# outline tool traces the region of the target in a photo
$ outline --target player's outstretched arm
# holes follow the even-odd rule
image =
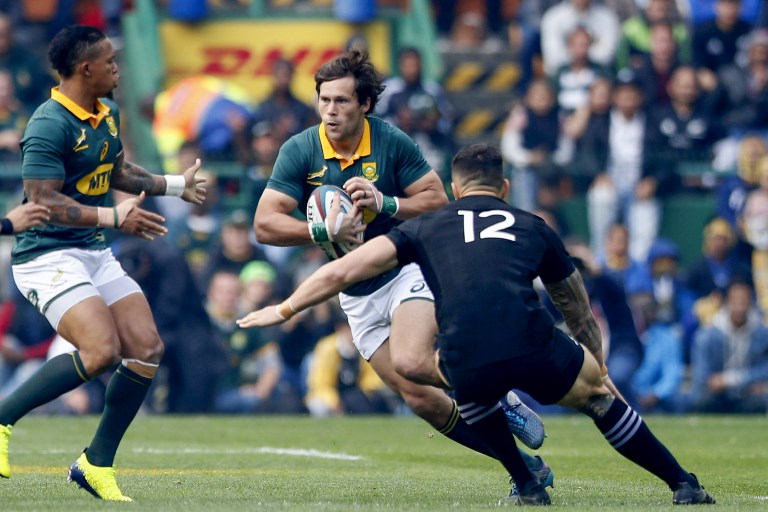
[[[187,202],[201,205],[206,198],[205,179],[196,175],[201,166],[201,162],[198,158],[194,165],[185,170],[181,175],[156,175],[137,165],[124,160],[124,153],[120,152],[116,160],[111,177],[110,185],[119,190],[135,195],[144,192],[148,195],[168,195],[180,197]]]
[[[379,236],[339,259],[323,265],[301,284],[290,297],[277,306],[272,305],[250,313],[236,322],[242,328],[267,326],[282,323],[304,309],[320,303],[338,293],[353,283],[367,279],[384,272],[397,266],[398,261],[395,245],[385,236]]]

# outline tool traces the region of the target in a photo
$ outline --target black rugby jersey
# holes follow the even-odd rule
[[[559,282],[575,271],[570,257],[556,233],[539,217],[511,206],[502,200],[491,196],[468,196],[450,204],[438,211],[423,214],[396,227],[387,235],[395,244],[400,264],[415,262],[420,265],[426,280],[435,297],[436,312],[439,329],[437,341],[443,363],[468,369],[529,354],[551,339],[555,321],[541,303],[533,286],[534,279],[539,275],[544,283]]]

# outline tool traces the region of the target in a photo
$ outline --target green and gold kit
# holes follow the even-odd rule
[[[109,189],[112,170],[118,155],[122,150],[119,134],[119,112],[115,103],[107,99],[98,100],[93,112],[87,112],[54,87],[50,99],[37,108],[27,125],[21,144],[22,154],[22,178],[63,180],[61,193],[84,205],[95,207],[104,205]],[[102,249],[107,246],[101,229],[97,227],[86,227],[72,228],[49,224],[42,228],[37,228],[18,234],[12,254],[12,263],[17,264],[29,261],[44,253],[65,248]]]
[[[360,176],[374,183],[377,189],[387,196],[405,197],[405,189],[432,170],[415,142],[402,131],[375,117],[367,117],[362,138],[352,158],[348,160],[337,154],[327,137],[323,124],[312,127],[292,137],[281,148],[270,179],[267,188],[281,192],[297,200],[301,213],[305,212],[308,199],[314,189],[325,184],[342,187],[349,178]],[[374,215],[367,211],[365,221],[368,225],[365,232],[366,240],[387,232],[402,221],[385,214]],[[393,279],[400,272],[398,267],[385,274],[357,284],[344,291],[348,294],[360,296],[369,294]]]

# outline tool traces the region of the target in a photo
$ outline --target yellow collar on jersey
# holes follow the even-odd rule
[[[102,119],[104,119],[110,112],[110,108],[99,100],[96,103],[97,115],[87,111],[73,101],[65,95],[61,93],[58,86],[51,89],[51,99],[58,102],[79,119],[82,121],[88,120],[94,129],[98,126]]]
[[[337,153],[327,136],[324,123],[320,123],[319,132],[324,159],[328,159],[335,158],[340,160],[341,169],[343,170],[353,164],[353,162],[361,157],[371,155],[371,134],[370,125],[367,117],[364,121],[364,131],[360,142],[356,150],[350,159],[346,159],[341,155]]]

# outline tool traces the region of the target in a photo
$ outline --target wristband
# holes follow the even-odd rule
[[[2,218],[0,221],[0,234],[4,235],[8,235],[13,234],[14,230],[13,229],[13,225],[11,220],[7,218]]]
[[[97,207],[97,226],[102,227],[111,227],[117,229],[119,228],[119,221],[117,209],[116,207],[110,208],[101,207]]]
[[[164,175],[166,182],[166,190],[164,195],[169,196],[181,197],[182,196],[186,186],[186,182],[184,176],[176,175]]]
[[[382,202],[381,213],[384,213],[390,216],[395,216],[399,209],[399,201],[397,197],[383,195]]]
[[[314,243],[318,243],[330,241],[330,238],[325,223],[311,223],[308,225],[311,238]]]
[[[293,307],[289,298],[280,304],[276,306],[275,310],[277,315],[283,320],[287,320],[294,316],[297,312]]]

